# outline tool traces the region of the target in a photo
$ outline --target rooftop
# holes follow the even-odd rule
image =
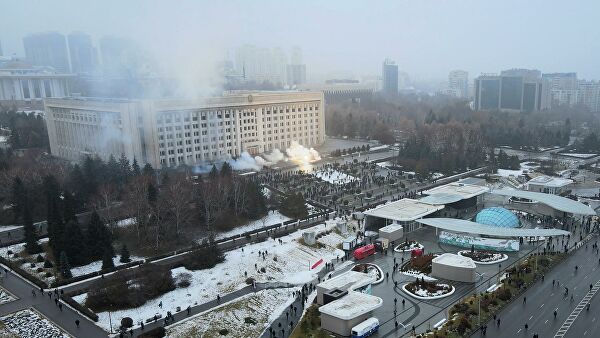
[[[596,215],[596,212],[591,207],[580,202],[556,195],[536,192],[519,190],[497,189],[492,191],[493,194],[523,198],[533,200],[547,205],[554,209],[564,212],[569,213],[583,215]]]
[[[557,177],[552,177],[544,175],[540,175],[532,179],[527,182],[529,184],[542,185],[548,187],[562,187],[570,184],[574,182],[570,179],[568,179]]]
[[[432,261],[432,262],[445,265],[457,267],[476,268],[476,265],[471,258],[462,256],[455,254],[449,253],[445,253],[435,258]]]
[[[320,312],[343,320],[350,320],[381,307],[384,301],[379,297],[374,296],[359,292],[352,291],[342,298],[331,302],[318,308]]]
[[[395,223],[393,223],[379,229],[379,232],[391,233],[403,229],[403,226],[399,224]]]
[[[448,184],[442,185],[422,192],[423,194],[431,196],[443,196],[444,199],[449,199],[448,196],[454,196],[455,202],[464,199],[468,199],[477,196],[481,195],[489,191],[489,188],[479,185],[460,183],[462,182],[453,182]]]
[[[350,270],[337,276],[317,284],[317,286],[327,290],[341,289],[346,290],[352,290],[375,282],[375,279],[371,276],[365,273]]]
[[[512,238],[513,237],[543,237],[565,235],[571,234],[567,231],[558,229],[533,229],[496,227],[482,224],[463,219],[445,218],[427,218],[418,220],[416,221],[422,224],[450,231],[456,232],[476,234],[498,237]]]
[[[384,218],[401,222],[412,221],[421,218],[444,208],[444,205],[431,205],[418,200],[404,198],[400,200],[388,203],[366,211],[363,213],[366,215]]]

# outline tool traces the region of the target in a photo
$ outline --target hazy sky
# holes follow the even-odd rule
[[[516,67],[540,69],[544,72],[577,71],[580,78],[600,79],[600,0],[532,0],[378,1],[328,1],[290,0],[262,1],[257,0],[235,1],[220,0],[200,1],[141,1],[121,0],[77,1],[55,0],[50,1],[0,0],[0,39],[6,56],[13,53],[23,55],[21,38],[26,34],[43,31],[59,31],[65,33],[78,30],[86,32],[97,38],[103,35],[129,36],[138,40],[165,62],[200,68],[203,61],[221,59],[228,50],[245,43],[266,47],[281,46],[288,52],[290,47],[296,45],[302,47],[307,70],[312,75],[340,71],[350,71],[356,75],[379,74],[382,60],[388,56],[396,61],[400,68],[416,78],[443,80],[450,69],[466,69],[472,78],[482,72],[493,72]]]

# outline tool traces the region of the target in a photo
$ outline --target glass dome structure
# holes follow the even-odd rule
[[[514,228],[519,227],[519,220],[517,216],[513,213],[505,208],[497,207],[492,207],[481,210],[475,217],[475,222],[478,223],[492,226],[510,228]]]

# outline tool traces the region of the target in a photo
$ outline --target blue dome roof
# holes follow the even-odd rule
[[[502,227],[515,228],[519,226],[519,221],[517,216],[510,211],[504,208],[498,207],[492,207],[481,210],[476,216],[475,221],[477,223],[493,226]]]

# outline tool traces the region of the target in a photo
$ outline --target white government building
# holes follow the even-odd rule
[[[111,154],[117,157],[123,154],[132,161],[135,157],[141,164],[148,163],[155,168],[213,162],[237,156],[246,151],[252,155],[271,151],[275,149],[286,150],[293,140],[304,146],[317,146],[325,141],[324,97],[322,92],[232,92],[220,97],[194,100],[180,100],[174,99],[148,100],[84,98],[75,97],[44,100],[51,153],[55,156],[77,162],[85,155],[97,155],[106,160]]]

